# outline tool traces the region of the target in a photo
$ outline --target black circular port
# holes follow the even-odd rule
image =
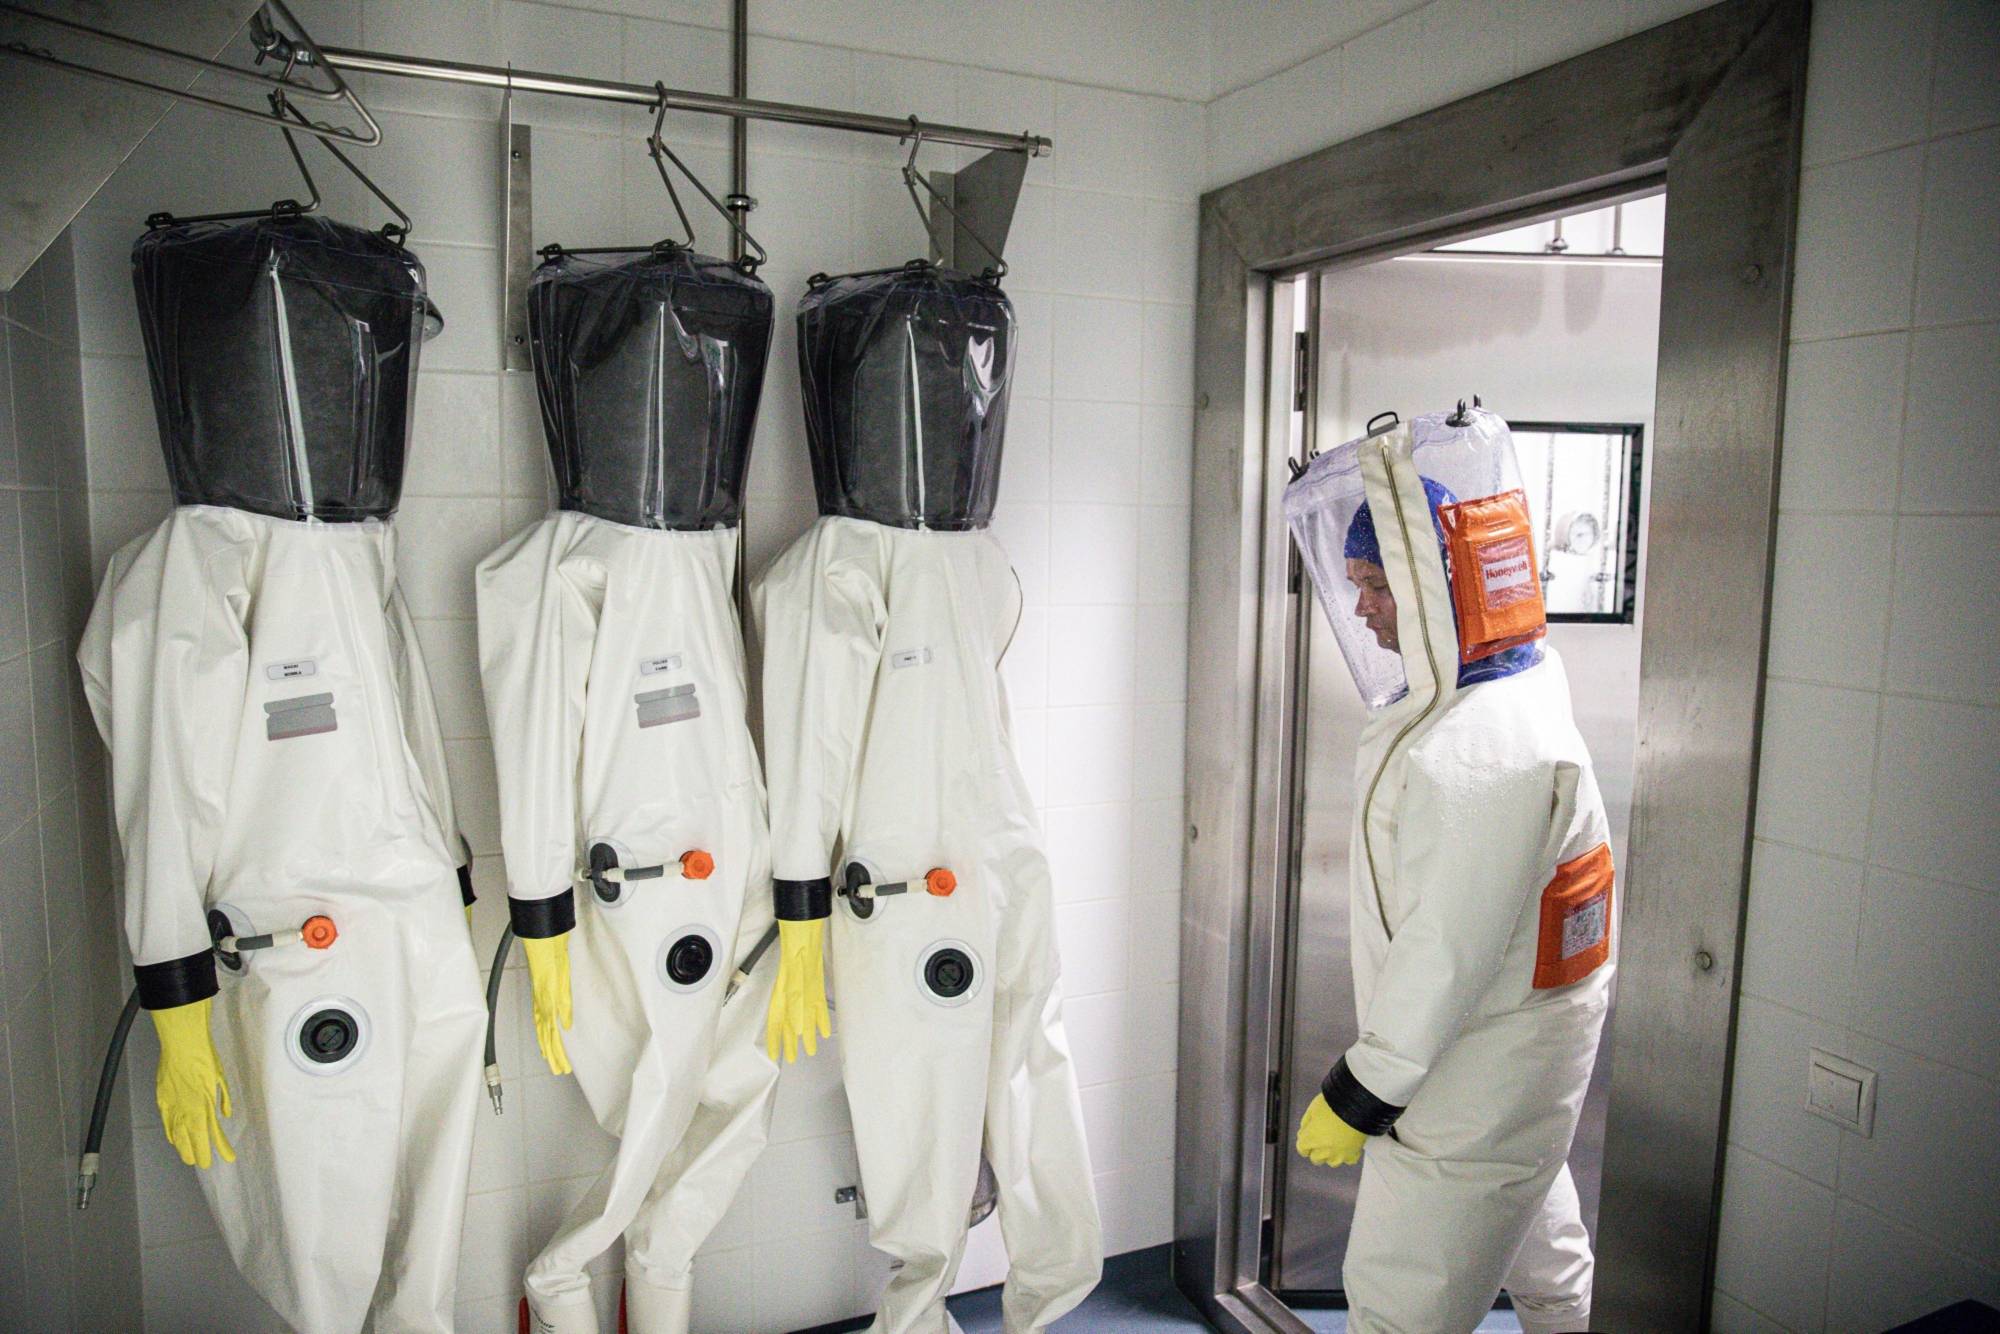
[[[353,1052],[359,1040],[359,1027],[353,1015],[339,1009],[328,1009],[313,1013],[301,1028],[299,1039],[300,1047],[307,1059],[317,1064],[335,1064]]]
[[[622,885],[605,878],[602,873],[619,865],[616,850],[607,843],[600,842],[592,845],[589,851],[590,863],[590,877],[594,893],[601,902],[612,904],[618,901],[622,892]]]
[[[692,986],[707,976],[714,963],[714,950],[709,940],[699,935],[688,935],[675,942],[668,951],[665,971],[672,982],[680,986]]]
[[[227,915],[219,909],[211,908],[206,915],[206,925],[215,943],[235,933]],[[242,971],[243,965],[241,953],[222,950],[218,947],[215,952],[218,962],[227,970],[233,973]]]
[[[849,863],[845,870],[843,892],[853,913],[858,919],[865,920],[870,918],[875,910],[875,900],[858,895],[854,891],[869,882],[869,872],[860,862]]]
[[[948,947],[936,951],[925,963],[924,975],[926,984],[933,993],[943,999],[955,999],[965,994],[972,986],[974,979],[974,966],[970,958],[961,950]]]

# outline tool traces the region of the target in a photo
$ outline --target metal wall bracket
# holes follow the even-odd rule
[[[532,370],[528,332],[527,295],[535,264],[532,247],[532,126],[514,121],[511,94],[505,99],[501,123],[505,212],[502,251],[503,282],[502,303],[503,335],[503,367],[508,370]]]
[[[929,172],[930,185],[958,216],[934,200],[928,215],[931,258],[948,267],[976,274],[993,263],[991,258],[972,233],[985,237],[995,250],[1003,254],[1025,175],[1028,155],[1016,150],[995,150],[989,152],[957,172]]]

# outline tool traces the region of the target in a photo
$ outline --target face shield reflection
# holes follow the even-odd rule
[[[1407,693],[1406,679],[1399,647],[1399,611],[1383,565],[1371,507],[1363,487],[1358,440],[1322,454],[1284,492],[1284,511],[1317,596],[1362,699],[1370,709],[1380,708]]]

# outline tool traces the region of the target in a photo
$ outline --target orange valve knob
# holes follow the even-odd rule
[[[324,915],[316,915],[307,919],[301,929],[301,938],[309,948],[322,950],[328,948],[337,938],[337,930],[332,919]]]
[[[957,881],[953,872],[944,868],[934,868],[925,876],[925,886],[928,893],[938,897],[949,897],[957,887]]]
[[[684,879],[701,880],[708,878],[714,871],[714,860],[710,853],[697,849],[685,853],[680,860]]]

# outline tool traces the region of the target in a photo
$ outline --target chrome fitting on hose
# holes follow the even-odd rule
[[[77,1210],[82,1211],[87,1210],[90,1198],[93,1191],[98,1173],[99,1153],[92,1151],[83,1153],[80,1160],[77,1181]]]
[[[500,1068],[496,1062],[485,1066],[484,1077],[486,1087],[495,1115],[503,1115],[503,1094]]]

